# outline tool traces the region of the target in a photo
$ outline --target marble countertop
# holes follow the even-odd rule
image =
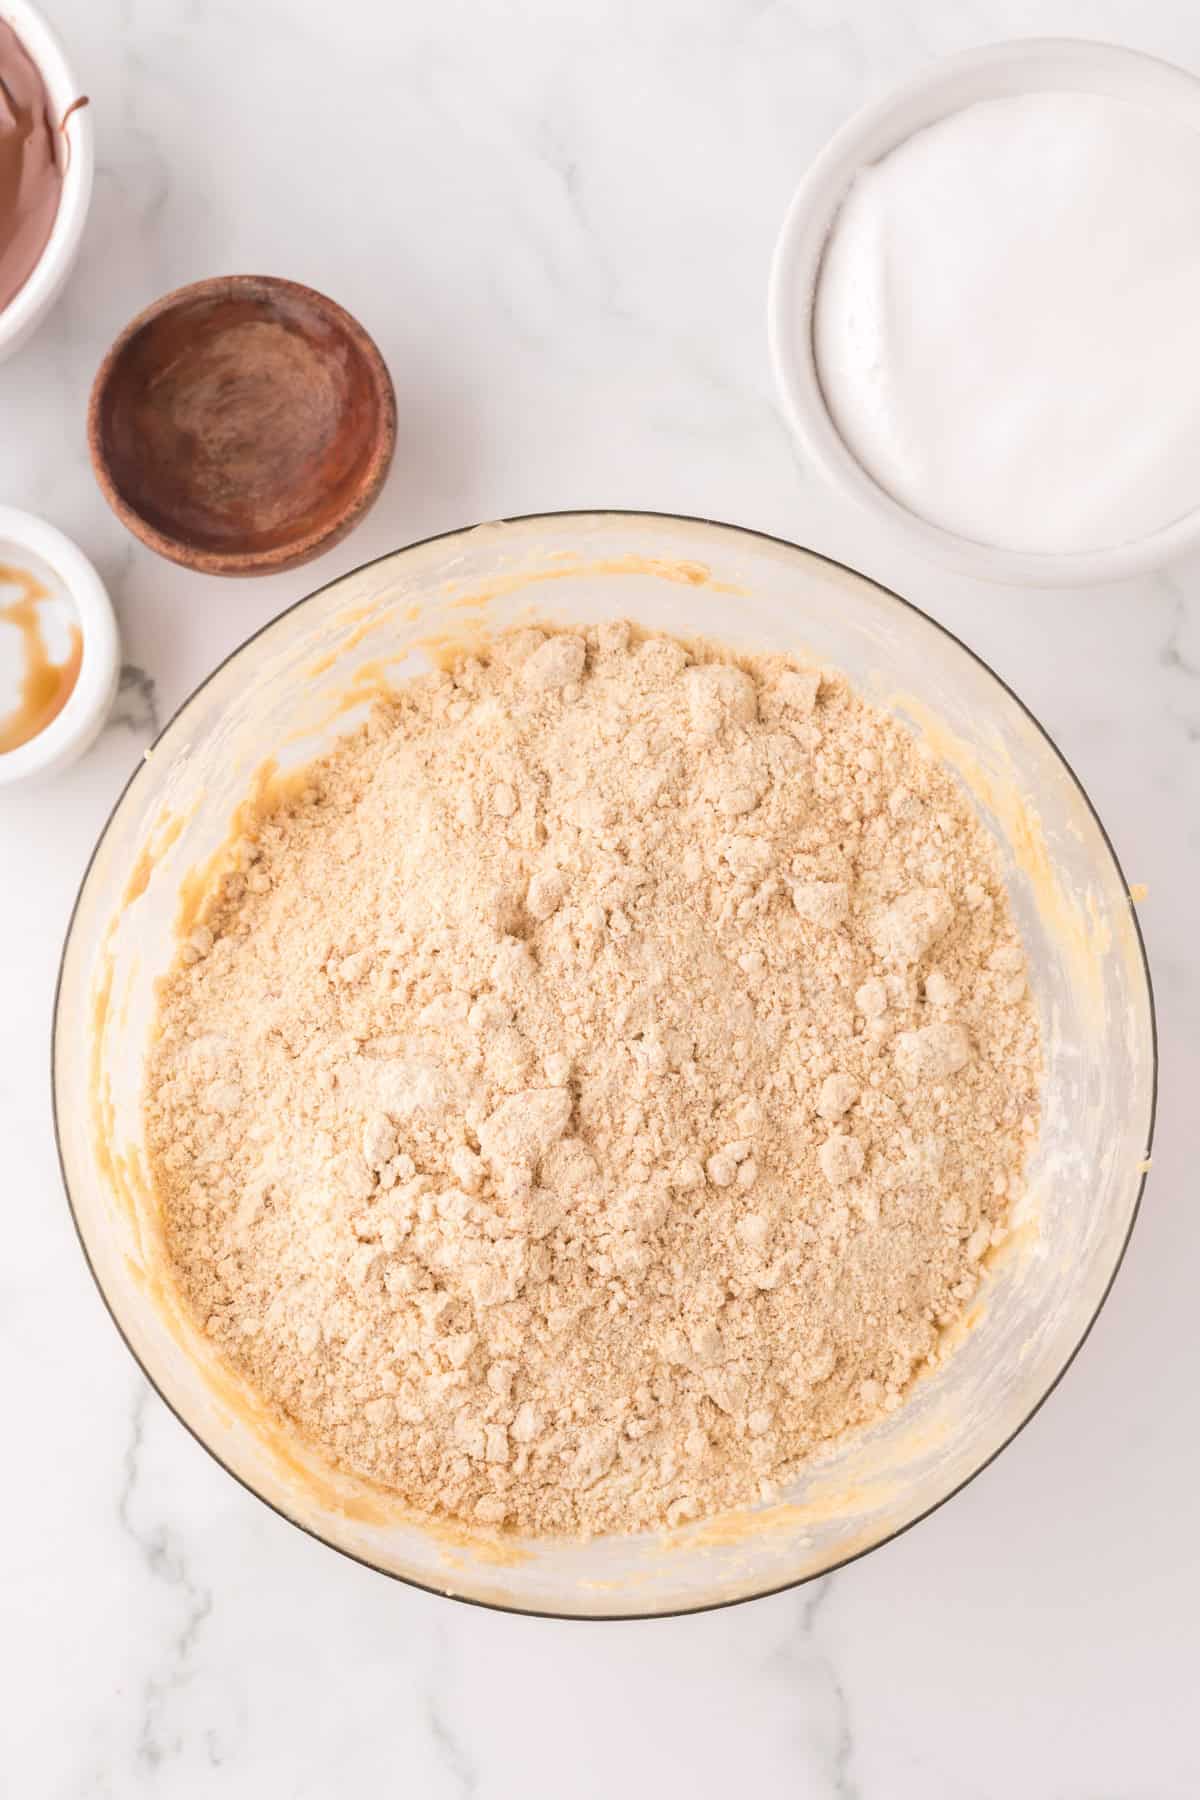
[[[1200,564],[1101,591],[1049,594],[977,587],[908,559],[838,509],[793,454],[773,403],[763,321],[767,259],[790,190],[810,155],[852,107],[932,55],[1024,31],[1091,32],[1200,66],[1200,11],[1181,0],[1030,0],[492,0],[349,0],[47,0],[95,106],[99,178],[81,265],[52,320],[0,376],[0,501],[40,512],[78,539],[112,585],[127,658],[113,720],[87,759],[42,790],[0,790],[0,1114],[7,1238],[0,1266],[0,1382],[5,1420],[0,1655],[0,1786],[21,1800],[390,1793],[454,1800],[747,1793],[861,1800],[1185,1800],[1200,1791],[1200,1749],[1191,1721],[1200,1648],[1196,1281],[1200,1247],[1195,1122],[1200,1076]],[[274,1516],[221,1473],[146,1389],[92,1290],[63,1201],[50,1128],[47,1064],[50,1001],[62,933],[84,863],[116,792],[161,721],[217,659],[283,605],[356,562],[412,539],[488,516],[603,504],[723,517],[799,539],[886,579],[984,654],[1042,718],[1088,786],[1132,880],[1149,884],[1143,917],[1159,994],[1164,1080],[1154,1169],[1126,1267],[1082,1357],[1027,1431],[953,1504],[885,1550],[805,1590],[715,1615],[643,1625],[573,1625],[490,1615],[411,1592],[339,1558]],[[400,401],[400,446],[384,497],[354,539],[305,571],[258,582],[216,582],[171,568],[127,538],[93,487],[82,430],[88,384],[105,346],[129,315],[169,286],[232,269],[285,274],[324,288],[361,316],[389,359]]]

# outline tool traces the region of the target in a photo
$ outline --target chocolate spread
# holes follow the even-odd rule
[[[59,205],[62,186],[62,171],[58,151],[58,137],[50,112],[50,105],[43,78],[10,26],[0,20],[0,312],[8,305],[35,267],[48,240]]]

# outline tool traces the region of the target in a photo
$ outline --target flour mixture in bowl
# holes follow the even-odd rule
[[[990,842],[953,777],[840,679],[777,656],[742,657],[609,623],[577,632],[520,629],[381,700],[367,723],[246,815],[223,868],[164,983],[145,1103],[151,1162],[177,1282],[210,1338],[275,1409],[338,1464],[381,1482],[421,1511],[536,1533],[613,1532],[693,1518],[773,1492],[820,1446],[895,1407],[976,1291],[981,1259],[1001,1238],[1038,1125],[1039,1038],[1019,941]]]

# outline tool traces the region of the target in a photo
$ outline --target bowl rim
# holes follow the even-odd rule
[[[150,549],[170,561],[205,574],[235,577],[279,573],[299,566],[332,547],[353,529],[377,498],[390,467],[395,446],[397,416],[395,394],[389,370],[376,342],[354,315],[320,290],[285,277],[251,273],[212,276],[175,288],[158,297],[129,320],[110,345],[93,380],[87,408],[87,438],[93,472],[106,502],[123,525]],[[330,522],[297,535],[286,544],[260,550],[225,550],[202,547],[155,526],[126,498],[113,473],[103,432],[102,411],[115,372],[125,351],[146,327],[175,309],[203,300],[239,297],[261,301],[273,294],[285,294],[304,303],[331,323],[365,366],[380,409],[365,469],[343,511]]]
[[[775,243],[767,288],[767,342],[779,404],[796,443],[841,498],[873,514],[891,533],[927,559],[985,581],[1065,588],[1113,581],[1161,567],[1195,547],[1200,538],[1200,492],[1191,511],[1144,536],[1100,549],[1070,552],[1025,551],[971,539],[921,516],[881,485],[848,446],[834,422],[822,392],[813,346],[814,307],[825,243],[857,171],[881,159],[930,124],[978,101],[1063,88],[1178,106],[1200,130],[1200,75],[1152,54],[1098,39],[1032,36],[995,42],[936,60],[854,112],[823,145],[794,189]]]
[[[1144,987],[1151,1046],[1150,1087],[1143,1162],[1127,1226],[1111,1270],[1093,1312],[1060,1369],[1018,1425],[970,1473],[913,1519],[818,1571],[732,1598],[650,1610],[587,1614],[503,1603],[443,1589],[381,1566],[368,1556],[339,1544],[291,1514],[234,1471],[168,1400],[130,1342],[92,1263],[72,1197],[65,1164],[57,1092],[57,1044],[65,963],[83,894],[117,812],[134,785],[146,775],[149,753],[134,768],[114,801],[84,869],[66,927],[55,984],[49,1049],[52,1121],[61,1180],[71,1218],[87,1268],[114,1327],[149,1386],[185,1430],[225,1473],[282,1519],[345,1558],[410,1588],[486,1610],[525,1617],[600,1623],[680,1617],[720,1610],[787,1592],[837,1572],[906,1534],[949,1502],[989,1467],[1027,1426],[1059,1386],[1096,1324],[1122,1265],[1141,1207],[1152,1152],[1157,1111],[1159,1056],[1155,995],[1143,934],[1131,894],[1130,908]],[[520,514],[483,522],[490,529],[600,519],[659,520],[710,527],[805,555],[870,583],[879,593],[933,627],[986,673],[1021,711],[1061,763],[1093,821],[1126,894],[1130,887],[1112,841],[1080,778],[1049,732],[992,666],[945,625],[890,588],[836,558],[768,532],[708,517],[642,509],[601,507]],[[188,706],[237,656],[281,620],[341,582],[403,554],[478,532],[478,524],[432,534],[356,565],[275,614],[217,662],[173,712],[153,741],[156,745]]]
[[[79,86],[58,34],[38,7],[25,0],[1,0],[0,19],[9,24],[43,78],[49,100],[58,116],[57,127],[67,146],[61,196],[50,234],[34,269],[6,307],[0,310],[0,362],[16,351],[49,310],[61,290],[78,253],[90,206],[94,176],[94,132],[91,104]]]

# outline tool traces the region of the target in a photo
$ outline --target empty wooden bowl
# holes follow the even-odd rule
[[[270,277],[232,276],[198,282],[164,296],[135,318],[116,340],[97,373],[89,405],[89,446],[99,486],[121,522],[158,554],[201,572],[233,576],[273,573],[305,563],[346,535],[369,509],[387,474],[395,443],[395,399],[388,372],[376,345],[355,319],[324,295],[297,283]]]

